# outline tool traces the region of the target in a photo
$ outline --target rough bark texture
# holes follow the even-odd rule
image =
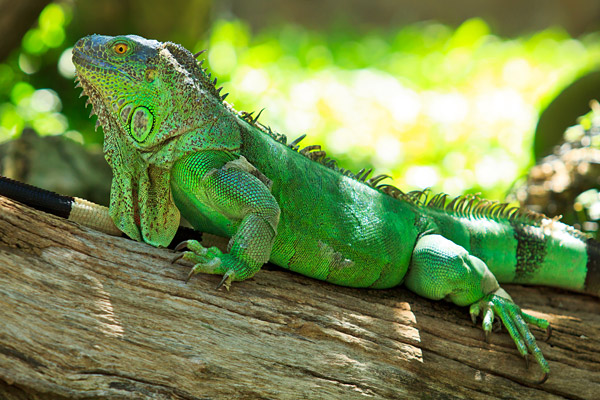
[[[107,236],[31,209],[0,197],[0,397],[6,399],[91,398],[115,399],[120,398],[190,399],[223,398],[339,399],[368,398],[587,398],[596,398],[600,392],[600,303],[596,298],[552,289],[513,287],[507,288],[523,308],[552,321],[555,333],[550,341],[540,345],[553,370],[547,383],[540,386],[530,383],[541,376],[533,362],[528,371],[506,332],[494,334],[489,345],[484,342],[482,330],[471,325],[466,309],[419,298],[402,288],[378,291],[338,287],[276,269],[264,269],[252,280],[234,284],[230,292],[213,289],[220,278],[202,276],[183,283],[190,266],[170,263],[173,252],[124,239]]]

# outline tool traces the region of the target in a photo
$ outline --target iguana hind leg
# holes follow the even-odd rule
[[[544,329],[549,329],[549,323],[545,320],[536,318],[525,313],[513,302],[511,298],[499,285],[495,277],[482,260],[470,254],[462,247],[440,235],[432,234],[421,237],[417,242],[412,255],[411,264],[404,283],[412,291],[422,296],[436,300],[445,299],[461,306],[471,305],[470,312],[473,319],[481,314],[483,318],[483,328],[487,337],[491,331],[495,315],[499,316],[515,343],[521,355],[527,359],[529,354],[533,355],[544,373],[543,382],[548,378],[549,367],[528,327],[527,322]]]

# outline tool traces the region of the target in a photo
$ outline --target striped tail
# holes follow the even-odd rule
[[[590,294],[600,297],[600,242],[591,238],[586,241],[587,251],[587,260],[586,267],[587,271],[584,286],[584,292]]]
[[[504,265],[500,266],[495,263],[495,259],[490,260],[490,269],[496,274],[495,269],[499,269],[498,280],[504,282],[550,286],[557,287],[600,296],[600,242],[590,238],[581,232],[569,226],[551,219],[543,219],[537,226],[515,221],[498,221],[503,226],[506,243]],[[479,242],[484,246],[480,251],[483,257],[489,257],[489,246],[493,241],[493,236],[488,233],[483,233],[484,238]],[[512,258],[511,262],[506,262],[508,257]],[[492,240],[487,239],[491,236]]]
[[[516,242],[515,253],[514,273],[508,281],[516,283],[542,285],[558,287],[594,295],[600,297],[600,243],[572,227],[550,219],[543,219],[538,226],[515,222],[509,222],[510,226],[506,233],[512,232],[512,239]]]
[[[535,223],[512,221],[502,221],[507,235],[516,244],[513,248],[515,261],[512,278],[507,281],[517,283],[543,285],[563,288],[600,296],[600,243],[572,227],[551,219],[545,218]]]
[[[422,208],[435,220],[438,232],[447,238],[462,246],[472,254],[485,262],[500,283],[512,283],[558,287],[600,297],[600,243],[572,227],[543,216],[535,220],[524,218],[508,218],[504,216],[493,216],[471,214],[459,215],[455,212],[449,213],[445,210]]]
[[[473,195],[458,196],[452,199],[444,193],[435,194],[428,190],[410,192],[406,194],[392,187],[394,196],[418,206],[421,212],[435,222],[431,230],[451,240],[485,262],[500,283],[515,283],[558,287],[594,295],[600,297],[600,242],[594,240],[572,227],[539,213],[504,203],[482,199]],[[386,188],[386,193],[392,189]]]

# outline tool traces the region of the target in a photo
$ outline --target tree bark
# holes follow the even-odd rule
[[[528,369],[505,331],[491,335],[491,344],[484,343],[482,330],[471,325],[467,309],[422,299],[402,288],[387,290],[369,290],[338,287],[278,269],[266,268],[249,281],[233,283],[231,291],[213,289],[221,277],[196,275],[188,284],[183,283],[191,265],[169,263],[175,253],[122,238],[108,236],[0,197],[0,397],[4,399],[92,398],[113,399],[123,398],[184,399],[229,398],[325,399],[392,398],[566,398],[591,399],[600,393],[600,303],[596,298],[547,288],[507,287],[515,299],[524,309],[551,321],[555,332],[549,343],[539,342],[552,370],[549,380],[543,386],[532,383],[542,375],[533,361]]]

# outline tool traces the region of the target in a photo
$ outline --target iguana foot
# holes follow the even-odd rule
[[[185,251],[177,255],[172,261],[173,264],[180,259],[188,260],[195,264],[190,271],[185,281],[187,283],[191,277],[199,273],[223,275],[222,279],[215,289],[219,289],[222,285],[229,291],[232,282],[235,280],[242,280],[249,277],[247,273],[244,278],[244,273],[243,266],[229,254],[223,252],[216,247],[207,248],[203,246],[196,240],[190,240],[180,243],[175,247],[175,251],[180,251],[187,248],[190,251]]]
[[[520,354],[524,357],[527,364],[529,354],[533,355],[535,359],[540,366],[544,374],[539,384],[544,382],[548,379],[550,368],[537,344],[535,338],[531,333],[527,324],[530,323],[543,329],[547,330],[549,339],[551,332],[550,323],[546,320],[537,318],[524,312],[514,303],[509,295],[502,289],[500,288],[494,292],[489,294],[479,301],[471,305],[470,312],[472,319],[476,320],[477,316],[481,315],[483,319],[482,325],[488,342],[495,315],[499,316],[516,345]]]
[[[222,253],[218,248],[214,247],[207,248],[203,246],[196,240],[189,240],[181,243],[176,246],[174,250],[179,251],[187,248],[188,250],[177,255],[172,261],[174,263],[180,259],[188,260],[195,264],[190,271],[185,281],[187,283],[191,277],[199,273],[214,274],[223,274],[223,278],[217,287],[217,289],[224,285],[228,291],[232,281],[235,277],[235,270],[224,267],[223,259],[228,255]]]

